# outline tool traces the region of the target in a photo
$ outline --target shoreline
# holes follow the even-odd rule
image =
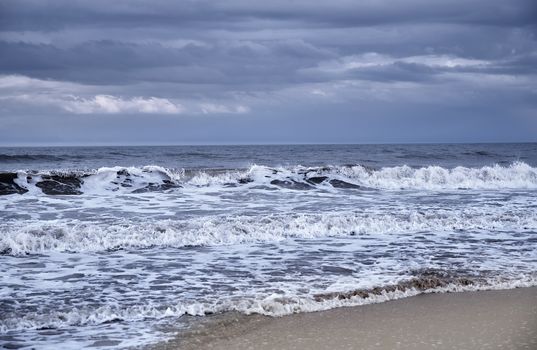
[[[277,349],[482,349],[537,349],[537,287],[526,287],[517,289],[467,292],[422,294],[406,298],[374,304],[338,308],[319,312],[301,313],[280,317],[228,313],[191,320],[193,325],[190,329],[179,333],[176,338],[147,347],[152,350],[199,349],[258,349],[262,350]]]

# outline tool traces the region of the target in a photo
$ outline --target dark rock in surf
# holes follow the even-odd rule
[[[20,186],[13,181],[18,178],[16,173],[0,173],[0,195],[18,194],[22,194],[28,192],[28,190]]]
[[[246,177],[247,178],[240,178],[238,181],[239,184],[245,184],[253,182],[254,180],[250,178]]]
[[[363,187],[355,184],[349,183],[341,180],[335,179],[333,179],[328,182],[335,188],[352,189],[364,189]]]
[[[1,250],[0,251],[0,255],[8,255],[12,253],[12,248],[9,247]]]
[[[123,170],[120,170],[116,172],[117,176],[118,179],[121,176],[125,176],[129,177],[132,175],[125,169],[121,169]]]
[[[82,194],[80,187],[83,181],[78,177],[74,175],[43,175],[42,178],[43,180],[35,184],[40,188],[44,194],[51,195],[78,195]]]
[[[277,186],[288,189],[299,190],[307,190],[312,189],[312,186],[308,184],[291,180],[272,180],[270,183]]]
[[[316,177],[311,177],[306,180],[307,182],[315,184],[319,184],[325,181],[328,177],[324,176],[314,176]]]
[[[146,186],[135,190],[131,192],[134,193],[141,193],[152,192],[165,191],[174,188],[180,188],[181,186],[176,184],[173,182],[169,180],[162,180],[164,181],[160,184],[154,183],[150,183]]]

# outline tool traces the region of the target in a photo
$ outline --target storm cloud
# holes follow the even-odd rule
[[[425,142],[537,141],[537,3],[533,1],[372,1],[336,1],[313,3],[309,1],[139,1],[5,0],[0,3],[0,144],[166,143]]]

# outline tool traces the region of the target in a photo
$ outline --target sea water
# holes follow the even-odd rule
[[[204,315],[234,311],[275,316],[391,300],[420,293],[537,286],[537,144],[442,144],[438,145],[324,145],[0,148],[0,346],[47,348],[119,348],[154,343],[174,336],[171,330],[185,327],[181,315]]]

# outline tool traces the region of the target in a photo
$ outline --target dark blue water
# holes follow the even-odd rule
[[[254,164],[270,166],[291,166],[296,165],[311,166],[357,164],[373,167],[395,166],[405,164],[414,167],[418,166],[437,165],[445,167],[465,166],[478,167],[497,163],[503,165],[521,161],[533,166],[537,165],[537,143],[525,143],[523,144],[428,144],[406,145],[267,145],[245,146],[182,146],[90,147],[52,147],[0,148],[0,170],[5,171],[15,170],[74,169],[95,169],[107,166],[142,166],[151,164],[171,168],[202,169],[242,169]]]

